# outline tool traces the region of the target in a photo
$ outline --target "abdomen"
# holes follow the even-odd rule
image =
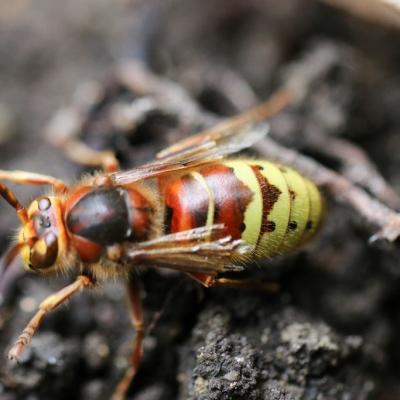
[[[187,174],[171,180],[166,183],[163,189],[166,207],[164,224],[166,233],[177,232],[202,226],[210,226],[214,224],[224,224],[226,228],[225,235],[230,235],[235,239],[241,239],[254,246],[253,256],[259,258],[269,257],[295,249],[314,235],[320,223],[323,210],[322,199],[319,191],[313,183],[288,167],[283,167],[267,161],[257,160],[230,160],[200,167]]]

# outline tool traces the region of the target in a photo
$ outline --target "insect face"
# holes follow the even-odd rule
[[[27,211],[28,220],[21,228],[18,235],[18,242],[20,246],[20,253],[26,269],[35,271],[48,272],[54,269],[57,264],[57,260],[65,253],[66,242],[64,225],[62,215],[62,207],[59,199],[52,196],[47,197],[42,197],[35,200],[31,203]]]

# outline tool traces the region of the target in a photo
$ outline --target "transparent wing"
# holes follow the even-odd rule
[[[128,184],[143,179],[162,176],[164,174],[185,169],[218,160],[227,155],[232,154],[249,147],[264,137],[269,132],[269,124],[262,121],[273,116],[289,105],[293,101],[291,92],[284,88],[274,93],[268,100],[254,108],[243,113],[223,121],[213,127],[181,141],[165,149],[157,154],[157,160],[129,171],[115,173],[110,175],[116,184]]]
[[[213,239],[213,237],[220,235],[225,228],[224,225],[219,224],[208,227],[203,227],[166,235],[160,237],[155,239],[136,244],[127,244],[125,251],[125,261],[129,263],[137,263],[143,265],[149,264],[149,265],[163,268],[169,268],[189,273],[197,272],[215,276],[222,272],[235,271],[239,271],[244,268],[235,264],[235,260],[244,256],[252,250],[252,246],[248,245],[241,240],[234,240],[229,236]]]
[[[243,149],[249,147],[264,137],[269,132],[269,124],[258,122],[242,121],[242,115],[228,119],[207,130],[201,132],[182,140],[175,144],[163,150],[157,154],[157,159],[164,159],[178,155],[184,152],[196,151],[197,148],[201,148],[201,146],[208,145],[210,149],[218,149],[218,153],[229,154]]]
[[[127,171],[120,171],[110,175],[114,183],[122,185],[131,183],[139,180],[157,177],[173,172],[195,167],[204,164],[221,159],[227,155],[235,153],[251,146],[255,143],[263,138],[269,131],[269,125],[265,123],[252,124],[248,123],[239,127],[235,124],[229,129],[230,119],[223,123],[224,130],[219,124],[214,128],[200,133],[183,140],[159,153],[155,161]]]

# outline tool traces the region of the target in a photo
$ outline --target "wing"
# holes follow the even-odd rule
[[[211,239],[222,232],[226,228],[221,223],[210,227],[203,227],[166,235],[160,237],[155,239],[135,244],[127,244],[125,251],[125,261],[128,263],[138,263],[142,265],[149,265],[164,268],[169,268],[189,273],[195,272],[215,276],[222,272],[235,271],[240,271],[244,268],[235,264],[235,260],[244,256],[254,248],[241,240],[233,240],[229,235],[218,239]]]
[[[269,131],[269,125],[265,123],[252,124],[248,123],[239,127],[235,123],[231,130],[229,126],[231,120],[227,120],[222,126],[218,125],[214,128],[205,131],[183,140],[159,153],[155,161],[127,171],[119,171],[110,175],[114,183],[118,185],[130,184],[139,180],[157,177],[173,172],[195,167],[204,164],[221,159],[227,155],[235,153],[251,146],[255,143],[263,138]]]
[[[193,149],[206,143],[210,143],[216,147],[223,146],[229,143],[234,144],[241,148],[233,151],[228,150],[228,154],[242,149],[250,146],[263,137],[269,131],[269,125],[265,122],[261,122],[275,115],[284,109],[293,101],[291,93],[287,89],[283,88],[274,93],[268,100],[253,108],[240,114],[224,120],[213,127],[181,141],[169,147],[157,154],[157,159],[163,159],[178,154],[183,151],[187,151]],[[258,125],[257,130],[263,131],[260,125],[264,124],[264,129],[264,133],[257,137],[257,132],[253,132],[253,138],[249,133],[251,130],[256,131],[254,124]]]
[[[243,113],[223,121],[211,128],[188,138],[180,141],[157,154],[157,160],[126,172],[121,171],[109,175],[115,184],[128,184],[143,179],[158,177],[171,172],[182,170],[218,160],[227,155],[232,154],[249,147],[264,137],[269,132],[269,124],[261,121],[273,116],[289,105],[293,100],[291,92],[284,88],[274,93],[268,100],[258,106]]]

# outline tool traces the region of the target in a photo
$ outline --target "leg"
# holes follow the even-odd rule
[[[136,374],[139,367],[143,351],[143,340],[145,335],[144,328],[144,319],[139,287],[137,281],[137,277],[133,274],[131,274],[129,280],[127,289],[132,323],[135,330],[135,335],[132,352],[130,357],[129,364],[130,364],[125,374],[117,386],[112,397],[112,400],[121,400],[125,399],[126,394],[133,379]]]
[[[77,109],[62,110],[57,113],[47,128],[46,132],[46,136],[49,142],[55,147],[61,150],[67,158],[79,164],[102,168],[106,172],[116,172],[119,168],[119,164],[113,152],[111,151],[98,151],[91,148],[81,141],[78,137],[83,130],[85,125],[85,121],[89,116],[88,109],[84,111]],[[101,101],[102,97],[97,100]]]
[[[89,166],[97,167],[101,167],[104,171],[108,173],[115,172],[119,170],[119,163],[115,155],[112,151],[98,151],[93,149],[89,147],[83,142],[75,138],[70,138],[67,140],[57,144],[57,147],[59,147],[69,159],[77,163]]]
[[[48,184],[54,187],[54,190],[59,193],[67,192],[68,188],[67,185],[61,180],[58,179],[51,176],[24,171],[17,171],[19,170],[10,171],[0,170],[0,180],[8,180],[18,184],[28,185],[29,184],[37,185],[38,184]]]
[[[189,273],[189,276],[206,287],[208,288],[213,287],[225,287],[257,290],[270,292],[275,293],[279,291],[279,284],[272,282],[264,282],[260,280],[252,279],[236,279],[220,278],[214,277],[210,275],[199,273]]]
[[[213,286],[223,287],[227,287],[245,289],[264,291],[272,293],[277,293],[280,288],[279,284],[272,282],[267,282],[259,280],[253,279],[236,279],[218,278]]]
[[[82,275],[77,277],[76,281],[62,289],[58,292],[46,298],[40,305],[38,311],[27,325],[18,339],[9,352],[8,358],[18,360],[25,347],[30,341],[46,314],[53,310],[58,306],[70,298],[74,294],[80,290],[92,286],[92,280],[87,276]]]

